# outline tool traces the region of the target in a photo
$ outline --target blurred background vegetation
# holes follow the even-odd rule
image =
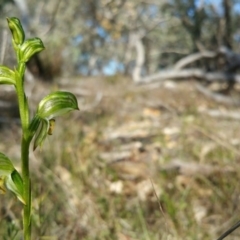
[[[240,156],[239,102],[235,102],[235,96],[239,97],[239,84],[240,80],[236,80],[233,91],[226,93],[233,101],[217,101],[210,100],[196,90],[194,77],[188,77],[178,82],[170,78],[156,84],[137,85],[138,80],[156,73],[168,70],[174,73],[174,66],[178,61],[195,53],[207,53],[211,56],[223,46],[232,56],[230,63],[237,63],[234,69],[228,66],[230,58],[214,60],[201,59],[191,65],[195,68],[202,69],[206,72],[220,72],[224,77],[240,72],[240,5],[238,0],[81,0],[42,0],[0,0],[0,64],[14,66],[15,60],[11,45],[10,33],[7,27],[6,17],[13,16],[21,19],[28,38],[38,36],[43,40],[46,50],[29,61],[26,86],[32,112],[41,98],[51,90],[60,89],[69,90],[76,94],[80,107],[80,112],[56,120],[56,126],[53,136],[49,136],[42,150],[31,153],[31,161],[33,192],[33,239],[51,240],[60,239],[75,240],[79,239],[156,240],[173,240],[214,239],[239,220],[240,176],[239,166]],[[18,166],[20,155],[19,149],[20,129],[15,96],[11,89],[0,86],[0,151],[6,153]],[[0,196],[0,239],[21,239],[20,225],[21,207],[10,193]],[[212,90],[219,90],[222,83],[216,80],[217,85],[211,85]],[[230,239],[239,239],[240,232],[235,230]]]
[[[38,62],[41,73],[52,77],[60,74],[70,76],[74,74],[86,75],[119,74],[130,75],[142,50],[144,61],[141,71],[145,75],[154,73],[160,69],[168,67],[175,63],[178,59],[197,51],[202,48],[209,50],[216,50],[222,46],[226,46],[235,51],[239,51],[240,32],[239,31],[240,5],[238,1],[218,0],[211,1],[197,0],[164,0],[160,1],[150,0],[143,1],[137,0],[117,0],[61,1],[53,1],[1,0],[0,5],[1,18],[0,25],[2,36],[6,28],[5,17],[10,16],[18,16],[23,22],[28,36],[38,36],[43,39],[48,50],[39,57],[42,63]]]

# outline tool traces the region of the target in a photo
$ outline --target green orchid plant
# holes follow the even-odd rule
[[[14,193],[17,198],[23,205],[23,230],[24,240],[31,240],[31,182],[29,166],[29,151],[31,142],[33,142],[33,150],[42,145],[48,134],[52,135],[52,126],[55,117],[62,115],[73,110],[78,110],[78,105],[76,97],[72,93],[60,91],[54,92],[48,95],[41,100],[37,108],[35,115],[31,119],[27,95],[26,97],[24,89],[24,75],[26,67],[26,64],[33,55],[39,53],[45,48],[40,38],[32,38],[25,41],[25,34],[19,19],[13,17],[11,18],[7,18],[9,28],[12,34],[12,43],[17,59],[17,67],[13,70],[5,66],[0,66],[0,84],[14,85],[17,95],[22,129],[21,148],[21,172],[17,171],[12,162],[7,156],[0,152],[0,191],[4,193],[7,189]]]

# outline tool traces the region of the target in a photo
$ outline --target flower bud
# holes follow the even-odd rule
[[[31,57],[35,54],[39,52],[40,52],[45,49],[45,48],[41,39],[37,38],[31,38],[33,39],[26,40],[22,45],[20,49],[20,60],[23,62],[28,62]]]
[[[10,29],[12,33],[13,40],[16,45],[20,45],[23,44],[25,37],[24,31],[22,27],[21,23],[18,18],[13,17],[11,18],[7,18],[8,24]]]

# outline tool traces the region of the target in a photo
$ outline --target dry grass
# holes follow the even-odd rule
[[[211,102],[195,91],[192,83],[186,82],[175,84],[168,82],[158,88],[137,87],[130,83],[130,80],[109,78],[101,80],[93,79],[80,81],[79,87],[84,87],[94,94],[100,91],[104,94],[100,104],[89,111],[76,113],[57,120],[54,135],[49,137],[42,149],[31,155],[33,194],[33,239],[66,239],[70,240],[81,239],[87,240],[98,239],[139,240],[174,240],[215,239],[225,230],[239,220],[239,204],[240,190],[239,186],[240,126],[238,121],[211,117],[203,112],[209,109],[216,109],[224,111],[232,110],[237,112],[238,108],[231,108]],[[6,196],[1,195],[0,232],[1,239],[14,239],[12,235],[17,234],[15,239],[19,239],[19,231],[21,211],[21,206],[9,192]],[[0,150],[6,153],[17,162],[19,158],[19,125],[9,124],[2,128],[0,134]],[[239,239],[240,234],[238,229],[231,235],[231,239]],[[91,102],[94,97],[87,99],[80,99],[80,104]]]

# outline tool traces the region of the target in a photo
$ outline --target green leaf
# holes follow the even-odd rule
[[[9,68],[5,66],[0,65],[0,84],[6,84],[15,85],[15,72],[13,71]]]
[[[23,183],[22,179],[20,175],[14,167],[12,163],[8,157],[2,153],[0,153],[0,191],[4,193],[5,193],[5,189],[4,184],[5,183],[7,188],[15,194],[22,203],[24,203],[23,196]]]
[[[2,153],[0,153],[0,177],[4,177],[9,175],[14,171],[14,167],[12,163],[8,157]]]
[[[25,204],[25,202],[23,196],[23,181],[20,175],[17,171],[18,170],[14,170],[11,174],[6,177],[6,187],[15,194],[20,201],[24,204]]]
[[[46,119],[51,119],[69,112],[73,110],[79,110],[78,105],[76,97],[72,93],[68,92],[61,91],[57,91],[57,92],[52,93],[43,98],[39,104],[37,111],[37,115],[41,118]]]
[[[13,40],[16,45],[20,45],[24,42],[25,36],[24,30],[23,29],[21,23],[18,18],[12,17],[11,18],[7,18],[8,24],[10,29],[12,33]]]
[[[45,119],[42,119],[40,122],[39,126],[36,133],[34,141],[33,150],[35,150],[39,145],[40,147],[45,139],[46,139],[49,127],[49,121]]]
[[[31,38],[33,39],[26,40],[22,45],[20,49],[20,61],[24,62],[28,62],[31,57],[37,53],[40,52],[45,49],[45,48],[41,39],[37,38]]]

